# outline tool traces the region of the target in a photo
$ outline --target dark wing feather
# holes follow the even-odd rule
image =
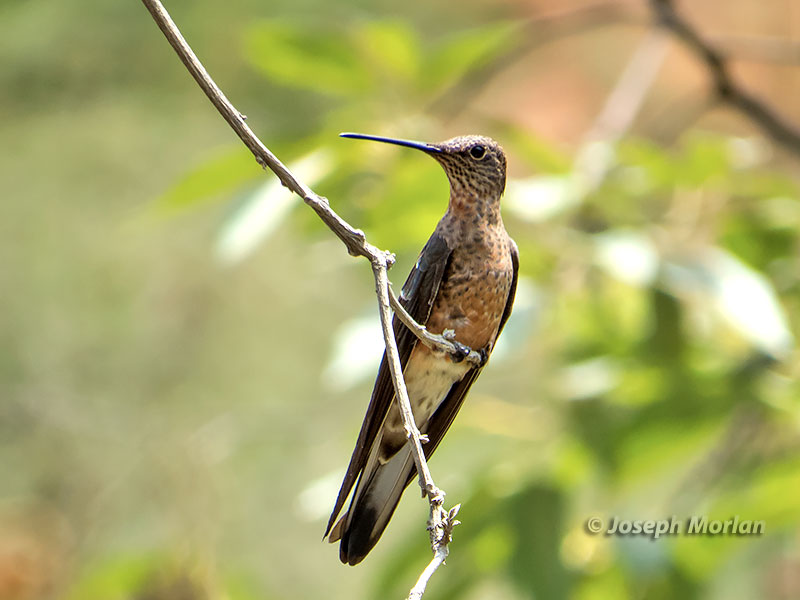
[[[469,370],[459,382],[455,383],[436,411],[428,421],[426,430],[422,432],[427,435],[429,440],[423,447],[427,459],[436,449],[455,418],[468,391],[480,373],[483,367],[476,367]],[[519,261],[518,250],[514,241],[510,239],[510,249],[513,271],[512,282],[499,326],[497,337],[499,336],[511,313],[517,286]],[[416,475],[416,470],[412,470],[409,476],[407,484],[411,482]]]
[[[511,313],[515,297],[518,280],[519,258],[518,248],[514,240],[509,237],[510,247],[510,251],[512,262],[512,268],[513,272],[512,281],[503,314],[502,314],[497,336],[498,339]]]
[[[329,533],[351,490],[366,464],[371,448],[394,398],[394,389],[386,358],[384,353],[376,380],[371,399],[344,479],[326,529],[325,536]],[[424,325],[428,319],[452,251],[443,238],[435,231],[426,244],[402,289],[400,302],[416,322]],[[401,365],[404,368],[418,340],[414,334],[395,317],[393,321],[393,328],[398,348]]]

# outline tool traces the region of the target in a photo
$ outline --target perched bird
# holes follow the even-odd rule
[[[393,324],[404,376],[417,427],[429,440],[422,446],[427,458],[434,452],[454,419],[468,391],[485,364],[511,312],[517,283],[518,253],[516,245],[506,232],[500,213],[500,200],[506,183],[506,159],[501,146],[487,136],[463,136],[433,144],[343,132],[342,137],[371,140],[415,148],[433,157],[444,169],[451,185],[448,209],[425,246],[401,291],[400,302],[415,320],[434,334],[453,329],[457,342],[479,352],[484,360],[479,367],[454,355],[430,349],[395,317]],[[340,560],[351,565],[359,564],[379,540],[402,495],[416,473],[393,388],[389,368],[384,354],[363,424],[325,533],[330,542],[340,541]],[[355,489],[348,511],[333,525],[354,485]]]

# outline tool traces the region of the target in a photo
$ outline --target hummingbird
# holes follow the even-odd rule
[[[453,330],[460,355],[429,349],[395,316],[392,322],[416,426],[427,439],[423,447],[426,458],[431,456],[451,425],[468,391],[484,367],[512,310],[518,276],[518,248],[504,228],[499,205],[506,183],[506,159],[502,146],[488,137],[473,135],[456,137],[436,144],[353,133],[341,133],[341,137],[370,140],[421,150],[441,164],[449,180],[450,192],[448,208],[422,250],[402,289],[399,301],[415,320],[434,334]],[[367,411],[325,533],[331,543],[340,541],[340,561],[352,565],[360,563],[378,542],[416,470],[397,404],[388,364],[384,352]],[[464,360],[470,348],[480,353],[480,366]],[[355,486],[348,510],[336,520]]]

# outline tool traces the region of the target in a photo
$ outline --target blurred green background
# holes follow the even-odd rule
[[[433,577],[426,599],[791,599],[800,597],[800,367],[795,337],[800,326],[800,197],[798,157],[771,143],[745,116],[713,102],[705,71],[681,45],[652,33],[647,3],[631,2],[581,9],[582,3],[547,1],[387,2],[305,0],[196,2],[174,0],[166,5],[210,72],[265,143],[375,244],[399,255],[391,276],[398,287],[446,205],[447,183],[436,163],[411,151],[336,138],[347,130],[435,141],[463,133],[485,133],[504,143],[511,164],[504,219],[522,254],[518,303],[500,345],[431,465],[435,479],[462,508],[449,563]],[[133,599],[402,598],[429,559],[425,503],[410,491],[376,550],[357,569],[339,565],[337,548],[319,541],[366,406],[380,350],[372,276],[365,261],[352,259],[315,216],[259,169],[189,77],[140,3],[99,0],[41,3],[7,0],[0,5],[1,156],[0,259],[0,599]],[[800,124],[800,8],[790,0],[760,3],[715,0],[678,6],[703,34],[731,54],[733,74],[788,119]],[[588,517],[630,519],[705,516],[764,520],[763,536],[608,537],[585,532]]]

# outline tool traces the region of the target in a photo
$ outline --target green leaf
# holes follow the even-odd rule
[[[220,231],[217,243],[216,252],[219,258],[228,264],[236,263],[248,256],[264,241],[277,230],[286,219],[293,207],[301,203],[300,199],[285,188],[277,178],[268,179],[244,198],[227,218]],[[332,168],[328,156],[319,151],[310,153],[289,165],[290,170],[298,175],[307,185],[312,186]]]
[[[508,127],[503,129],[503,139],[506,140],[505,145],[512,149],[515,155],[525,161],[538,173],[555,173],[564,174],[570,171],[572,162],[569,156],[559,150],[556,146],[544,139],[533,135],[516,127]]]
[[[244,36],[244,53],[251,64],[276,83],[288,86],[326,94],[348,96],[360,94],[369,91],[372,86],[372,80],[359,53],[350,39],[344,34],[301,26],[284,21],[262,21],[251,26]]]
[[[451,84],[475,67],[484,64],[506,52],[516,44],[519,38],[518,26],[514,23],[502,22],[477,29],[467,30],[456,35],[443,44],[428,57],[422,82],[426,89],[440,89]]]
[[[800,515],[800,505],[797,501],[797,491],[800,487],[800,461],[793,458],[781,463],[765,466],[751,478],[734,487],[728,495],[712,505],[710,510],[700,512],[697,516],[719,521],[732,520],[735,516],[741,521],[764,521],[763,539],[774,538],[782,531],[789,533],[795,528]],[[683,535],[675,540],[674,553],[675,561],[683,567],[686,572],[699,579],[703,579],[716,570],[736,552],[741,550],[748,543],[758,543],[762,536],[717,535],[712,537],[704,535]]]
[[[509,561],[509,575],[518,586],[536,598],[566,598],[572,583],[570,575],[560,559],[560,549],[562,542],[564,510],[564,498],[559,490],[540,484],[534,484],[511,499],[506,514],[514,516],[513,520],[514,548]]]
[[[156,209],[169,213],[179,212],[192,208],[198,204],[209,201],[222,194],[233,192],[242,185],[263,175],[263,171],[256,164],[252,154],[245,148],[238,147],[233,150],[228,150],[214,157],[187,173],[156,201]]]
[[[605,570],[595,575],[588,577],[578,585],[574,595],[574,600],[625,600],[633,597],[629,591],[623,571],[617,566]]]
[[[511,557],[513,550],[512,546],[514,535],[509,524],[503,521],[496,523],[491,523],[472,539],[470,539],[467,548],[471,553],[472,562],[479,571],[485,574],[490,574],[500,569]]]
[[[669,421],[664,419],[655,422],[639,424],[629,435],[619,441],[618,445],[619,483],[623,484],[638,481],[655,481],[654,486],[672,475],[684,473],[686,466],[694,457],[703,455],[715,441],[719,435],[721,423],[715,421],[687,423],[683,421]]]
[[[137,556],[111,559],[90,567],[85,574],[80,577],[66,596],[68,600],[122,600],[132,597],[134,592],[143,584],[147,577],[162,561],[162,557],[156,556]]]
[[[667,150],[647,140],[629,140],[619,143],[617,150],[617,155],[620,165],[632,167],[641,171],[643,178],[638,191],[641,194],[647,194],[656,191],[671,190],[674,186],[677,179],[679,169],[674,160]]]
[[[356,41],[366,57],[371,60],[384,79],[388,78],[409,81],[415,79],[419,71],[421,61],[418,41],[412,29],[402,22],[392,21],[366,22],[356,34]]]
[[[800,505],[797,501],[797,490],[800,490],[800,458],[790,457],[784,461],[761,467],[753,477],[748,479],[746,486],[737,486],[714,506],[713,511],[715,518],[728,518],[737,513],[742,519],[766,520],[766,534],[773,534],[781,530],[792,530],[800,516]]]
[[[694,187],[698,187],[712,180],[722,178],[730,172],[732,166],[728,139],[724,137],[700,136],[694,136],[685,144],[686,148],[679,173],[681,183]]]
[[[366,199],[370,204],[361,222],[363,227],[380,245],[391,248],[397,252],[408,252],[415,255],[425,242],[446,208],[448,195],[446,178],[442,176],[441,169],[426,157],[407,156],[399,158],[392,169],[385,178]]]

